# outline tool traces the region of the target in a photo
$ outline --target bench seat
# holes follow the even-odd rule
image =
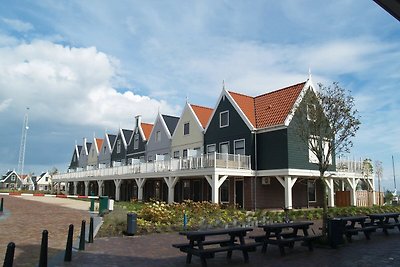
[[[203,241],[202,244],[205,245],[211,245],[218,244],[221,246],[226,246],[230,244],[231,242],[231,240],[229,239],[222,239],[220,240],[211,240]],[[178,248],[182,250],[183,249],[191,247],[189,243],[180,243],[178,244],[172,244],[173,247]],[[234,243],[235,242],[238,240],[234,239]],[[197,244],[194,245],[197,246]]]

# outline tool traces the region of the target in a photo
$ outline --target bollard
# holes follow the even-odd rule
[[[81,231],[80,235],[79,250],[85,250],[85,231],[86,221],[84,220],[82,220]]]
[[[187,217],[186,213],[184,213],[183,220],[183,229],[186,230],[187,224]]]
[[[69,262],[72,260],[72,251],[73,235],[73,231],[74,227],[73,224],[70,224],[69,227],[67,241],[65,254],[64,261]]]
[[[90,201],[90,212],[94,212],[95,201],[94,198],[91,198]]]
[[[7,245],[6,255],[5,256],[3,267],[12,267],[13,265],[14,256],[15,248],[15,243],[11,242]]]
[[[127,230],[126,234],[130,236],[136,234],[137,230],[137,214],[133,213],[128,213],[127,216]]]
[[[91,217],[90,220],[89,230],[89,234],[88,243],[93,243],[93,233],[94,229],[92,228],[94,228],[93,223],[93,217]]]
[[[0,212],[3,212],[3,203],[4,199],[2,198],[1,197],[0,208]]]
[[[48,231],[46,230],[45,229],[42,233],[42,238],[40,255],[39,264],[38,266],[41,267],[47,267],[48,246]]]

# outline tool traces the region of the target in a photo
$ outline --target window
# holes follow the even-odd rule
[[[308,199],[309,202],[315,202],[316,200],[316,184],[315,180],[308,180],[307,183]]]
[[[219,146],[220,146],[219,148],[219,152],[222,153],[229,154],[229,142],[222,142],[224,143],[220,143]]]
[[[315,137],[310,137],[309,152],[309,162],[312,163],[319,163],[317,156],[314,153],[311,149],[311,147],[313,147],[317,146],[317,143],[319,138],[314,136]],[[324,158],[325,158],[328,152],[329,148],[329,141],[325,140],[323,140],[323,145],[322,143],[324,150]],[[330,155],[328,164],[332,164],[332,155]]]
[[[48,182],[48,177],[46,177],[45,180],[45,182]]]
[[[188,151],[189,150],[185,149],[183,151],[183,157],[185,160],[188,156]]]
[[[190,199],[190,181],[186,180],[184,181],[183,182],[183,199],[185,200]]]
[[[222,111],[224,112],[220,112],[220,128],[226,127],[229,126],[229,111]]]
[[[107,153],[106,152],[106,146],[104,146],[103,149],[103,154]]]
[[[229,201],[229,181],[227,178],[223,183],[220,188],[220,202],[223,203],[228,203]]]
[[[153,161],[153,157],[152,156],[148,156],[148,161],[151,162]]]
[[[121,140],[117,140],[117,152],[118,154],[121,153]]]
[[[212,153],[216,152],[216,144],[211,144],[213,145],[207,145],[207,153]]]
[[[156,142],[160,142],[161,140],[161,132],[159,131],[157,131],[155,136]]]
[[[316,106],[313,104],[307,104],[307,119],[310,121],[316,121]]]
[[[134,137],[134,148],[135,150],[139,148],[139,134],[135,134]]]
[[[179,151],[174,151],[173,154],[174,159],[175,158],[179,158],[180,154],[179,156]]]
[[[190,127],[189,121],[188,123],[185,123],[183,128],[184,132],[183,134],[185,135],[189,135],[189,131]]]
[[[246,155],[245,154],[245,139],[240,139],[242,140],[235,140],[234,143],[234,154]]]
[[[14,182],[15,182],[16,178],[17,177],[13,174],[11,177],[11,181]]]

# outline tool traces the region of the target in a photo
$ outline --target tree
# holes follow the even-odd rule
[[[382,205],[381,200],[381,181],[383,172],[383,168],[382,163],[381,161],[375,161],[375,166],[376,172],[375,172],[377,176],[378,182],[378,205],[380,206]]]
[[[306,144],[311,154],[310,161],[317,165],[319,172],[319,178],[322,182],[323,198],[323,234],[326,234],[327,212],[327,198],[326,185],[324,179],[326,179],[326,172],[329,170],[334,170],[334,157],[343,153],[348,153],[353,144],[352,139],[355,135],[361,123],[359,119],[358,112],[355,106],[354,100],[349,91],[339,86],[339,82],[333,82],[332,85],[326,86],[320,83],[318,85],[318,90],[314,91],[311,87],[305,94],[302,101],[297,106],[298,119],[295,120],[295,131],[303,143]]]

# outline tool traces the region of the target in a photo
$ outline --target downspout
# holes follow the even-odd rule
[[[255,129],[254,131],[254,161],[255,159],[254,166],[255,173],[254,180],[255,180],[254,185],[254,210],[256,210],[257,204],[257,176],[258,172],[257,157],[257,134]]]

